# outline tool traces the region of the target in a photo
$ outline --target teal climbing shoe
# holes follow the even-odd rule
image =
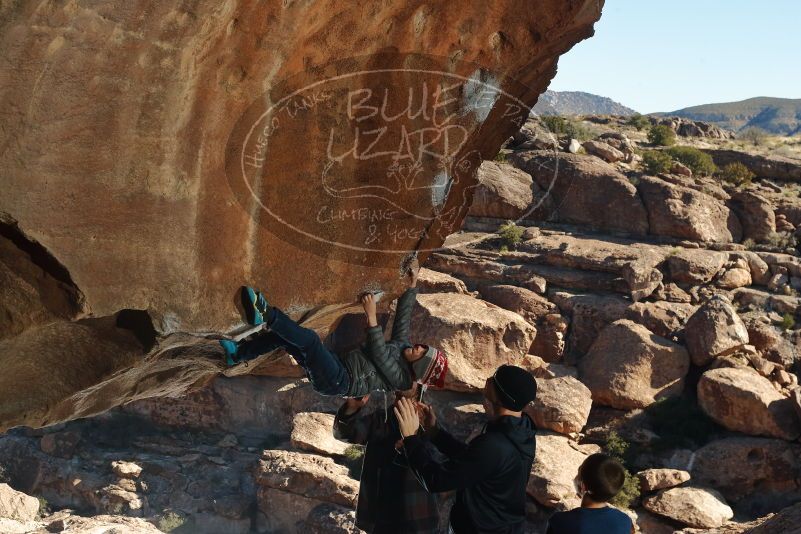
[[[245,311],[247,320],[250,325],[257,326],[263,324],[270,314],[271,308],[262,293],[248,286],[243,286],[241,292],[242,304]]]
[[[236,365],[239,361],[237,357],[237,352],[238,348],[237,343],[231,340],[223,339],[218,341],[225,352],[225,362],[228,367]]]

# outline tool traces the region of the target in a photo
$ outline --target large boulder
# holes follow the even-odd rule
[[[721,243],[739,242],[742,236],[742,228],[735,214],[718,199],[690,188],[676,185],[654,177],[644,176],[640,181],[638,188],[648,214],[650,234],[660,236],[706,242]]]
[[[654,302],[636,302],[626,309],[625,318],[643,325],[649,330],[662,337],[669,338],[682,330],[690,316],[694,313],[696,307],[687,303],[678,303],[662,301]]]
[[[510,4],[488,11],[484,2],[436,5],[420,0],[376,4],[372,7],[328,1],[310,7],[283,1],[221,3],[204,1],[189,6],[146,0],[132,8],[128,1],[118,0],[96,6],[3,3],[0,41],[3,122],[0,158],[0,249],[5,260],[8,243],[26,256],[35,241],[47,255],[32,254],[41,274],[54,280],[39,287],[12,265],[0,267],[0,299],[13,301],[11,309],[24,327],[80,316],[109,317],[121,310],[148,310],[158,333],[222,333],[244,325],[235,301],[242,283],[268,290],[270,301],[297,318],[322,307],[333,306],[320,330],[330,327],[362,290],[382,288],[390,298],[403,290],[398,267],[416,250],[423,259],[460,225],[469,208],[479,164],[517,131],[554,74],[557,58],[592,33],[602,5],[590,0],[571,3],[549,0],[522,10]],[[71,375],[78,391],[103,390],[97,397],[83,396],[80,411],[92,414],[140,398],[135,386],[150,387],[149,396],[175,375],[153,372],[129,388],[100,387],[108,378],[166,357],[160,352],[132,361],[117,361],[115,350],[89,363],[82,356],[95,344],[91,341],[60,352],[60,359],[3,358],[4,375],[14,376],[32,369],[38,378],[0,387],[0,406],[17,405],[13,424],[0,413],[0,429],[16,424],[44,425],[68,419],[78,403],[45,419],[38,411],[76,393],[62,391],[60,380]],[[193,386],[207,382],[223,368],[215,364],[213,371],[195,378]],[[55,300],[59,283],[69,287],[63,303]],[[24,240],[7,238],[12,225],[19,229]],[[206,358],[197,356],[186,364],[204,367]],[[48,305],[35,302],[36,296],[54,297]],[[120,84],[121,72],[133,74]]]
[[[467,294],[468,291],[464,282],[448,274],[436,271],[426,268],[421,268],[418,275],[417,286],[420,293],[435,293],[450,292]]]
[[[562,312],[570,316],[570,324],[568,334],[568,351],[575,357],[583,356],[590,348],[602,330],[614,321],[624,318],[630,302],[620,297],[605,295],[584,294],[576,295],[569,293],[557,292],[551,296]]]
[[[691,475],[687,471],[675,469],[659,468],[652,468],[637,473],[642,491],[649,492],[674,487],[682,484],[690,479]]]
[[[9,519],[22,522],[33,521],[38,515],[40,503],[36,498],[15,490],[5,483],[0,483],[0,518]]]
[[[801,522],[801,503],[797,503],[762,521],[752,529],[748,530],[748,534],[763,534],[786,533],[790,533],[798,529],[798,526]]]
[[[560,378],[538,379],[537,397],[525,410],[533,420],[537,428],[551,430],[563,434],[568,434],[580,432],[586,424],[592,405],[591,391],[574,377],[562,377]]]
[[[801,445],[777,439],[750,437],[729,437],[712,441],[695,452],[694,459],[691,470],[693,479],[700,484],[716,488],[730,502],[734,502],[737,508],[755,514],[762,514],[774,511],[801,499]]]
[[[449,362],[446,389],[465,391],[481,389],[498,366],[505,363],[516,363],[527,353],[536,334],[536,329],[519,315],[471,296],[451,293],[418,295],[418,303],[413,312],[411,324],[412,342],[436,346],[447,354]]]
[[[562,154],[555,156],[550,152],[533,151],[515,153],[509,157],[509,162],[532,175],[535,182],[547,195],[551,202],[531,214],[539,219],[582,225],[602,230],[618,231],[638,235],[647,235],[649,227],[648,215],[634,187],[625,176],[613,166],[599,159],[573,154]]]
[[[329,458],[317,455],[283,450],[265,450],[262,455],[256,474],[256,483],[262,488],[267,488],[320,501],[351,507],[355,506],[358,489],[358,482],[349,476],[348,469]]]
[[[592,392],[593,401],[608,406],[621,409],[630,409],[646,407],[660,398],[678,394],[682,391],[685,377],[689,369],[690,358],[685,348],[654,334],[643,326],[625,319],[616,321],[604,329],[579,364],[579,375],[581,380]]]
[[[795,441],[801,434],[801,424],[795,412],[791,399],[784,396],[774,387],[770,381],[751,368],[719,368],[706,371],[702,376],[698,384],[698,401],[701,408],[715,421],[730,430],[742,432],[749,435],[775,437]]]
[[[519,314],[537,329],[537,333],[529,352],[541,357],[545,360],[551,362],[559,361],[564,353],[566,333],[568,326],[566,321],[559,313],[558,307],[542,296],[526,288],[502,284],[496,285],[482,285],[479,289],[482,298],[491,303]]]
[[[614,163],[625,159],[625,154],[616,148],[602,141],[589,140],[582,145],[588,154],[594,155],[610,163]]]
[[[468,212],[469,216],[515,220],[526,214],[534,199],[533,190],[535,186],[530,175],[508,164],[491,161],[484,161],[478,169],[478,183],[473,193],[473,201]]]
[[[723,268],[727,258],[726,254],[719,252],[700,249],[677,249],[675,254],[668,256],[667,265],[670,277],[674,282],[690,284],[700,284],[708,282]]]
[[[664,490],[653,496],[644,499],[643,505],[646,510],[692,527],[701,528],[712,528],[721,526],[733,517],[734,513],[719,493],[711,489],[691,487],[680,487]]]
[[[570,509],[577,507],[580,503],[574,483],[579,467],[589,455],[600,452],[600,448],[594,445],[580,445],[561,435],[549,432],[538,432],[536,439],[536,451],[526,492],[540,504],[549,508]]]
[[[348,447],[348,443],[333,438],[333,431],[334,415],[315,412],[300,412],[294,416],[291,438],[291,443],[293,447],[309,452],[327,455],[342,455]]]
[[[716,357],[729,354],[741,348],[749,342],[748,330],[729,300],[724,295],[716,295],[709,299],[690,317],[685,326],[685,341],[694,364],[701,366],[707,365]]]
[[[732,204],[743,226],[743,238],[752,240],[758,243],[767,241],[776,231],[776,221],[774,209],[770,202],[763,196],[754,191],[736,191],[732,196]]]

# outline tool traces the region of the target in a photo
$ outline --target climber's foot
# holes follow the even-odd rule
[[[247,320],[250,325],[257,326],[263,324],[269,316],[272,309],[262,293],[248,286],[243,286],[241,292],[242,304],[244,308]]]
[[[236,365],[239,361],[237,354],[238,346],[236,342],[226,339],[222,339],[218,341],[224,350],[225,354],[225,361],[226,365],[230,367]]]

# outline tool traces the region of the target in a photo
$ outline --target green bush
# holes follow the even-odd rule
[[[507,160],[507,155],[506,153],[501,151],[495,156],[494,161],[499,162],[505,163]]]
[[[767,139],[767,135],[765,131],[759,128],[753,127],[749,127],[744,130],[737,135],[738,138],[746,141],[756,146],[762,145]]]
[[[607,435],[607,440],[603,448],[605,453],[615,458],[624,465],[624,474],[625,478],[623,486],[618,494],[610,500],[610,503],[618,507],[629,508],[639,500],[640,496],[640,487],[639,480],[628,469],[628,464],[633,453],[631,445],[616,432],[612,431]]]
[[[676,134],[671,128],[665,125],[655,125],[649,130],[648,139],[649,143],[659,146],[671,146],[675,144],[676,140]]]
[[[525,230],[523,227],[517,226],[513,221],[508,221],[500,227],[498,232],[503,244],[502,247],[505,246],[507,250],[515,248],[522,240],[523,234]]]
[[[626,122],[627,125],[635,127],[639,131],[644,129],[650,127],[650,120],[646,117],[640,114],[636,113],[629,117],[629,118]]]
[[[580,121],[559,116],[554,115],[552,116],[543,116],[542,120],[548,130],[558,136],[565,136],[570,138],[574,138],[580,141],[586,141],[594,137],[594,132]]]
[[[563,117],[555,115],[548,115],[540,117],[541,119],[547,129],[551,132],[556,135],[561,135],[565,134],[567,120]]]
[[[720,171],[718,175],[724,181],[736,186],[749,185],[755,176],[745,165],[739,162],[733,162],[724,166]]]
[[[773,247],[783,249],[792,248],[796,247],[797,243],[796,239],[791,233],[783,232],[772,232],[766,239],[767,244]]]
[[[782,318],[781,328],[786,331],[794,328],[795,324],[795,320],[793,315],[789,313],[785,313]]]
[[[630,448],[630,444],[615,431],[611,431],[607,437],[606,443],[603,448],[605,453],[618,459],[622,462]]]
[[[185,524],[186,518],[179,514],[173,511],[167,511],[158,518],[156,526],[160,530],[167,533],[174,531]]]
[[[38,518],[43,518],[49,516],[52,512],[49,502],[43,497],[40,496],[36,498],[39,502],[39,508],[37,514]]]
[[[345,449],[343,454],[344,458],[344,464],[348,467],[351,477],[357,480],[359,480],[361,476],[364,452],[364,447],[359,445],[351,445]]]
[[[708,176],[714,174],[718,169],[714,163],[710,155],[696,148],[687,146],[675,146],[667,149],[667,152],[673,159],[689,167],[695,175],[704,176]]]
[[[663,151],[655,150],[648,150],[643,153],[643,164],[645,169],[648,174],[656,174],[669,172],[673,164],[673,161],[671,157]]]
[[[652,445],[655,450],[663,450],[675,448],[696,448],[704,445],[718,434],[719,428],[701,409],[694,398],[686,396],[676,396],[678,397],[663,398],[646,408],[645,412],[651,427],[660,438]]]

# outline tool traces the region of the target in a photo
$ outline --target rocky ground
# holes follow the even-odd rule
[[[465,438],[483,421],[479,389],[496,365],[510,361],[529,368],[539,378],[540,396],[527,410],[540,428],[529,488],[529,532],[542,532],[550,512],[578,504],[572,483],[585,456],[602,449],[621,457],[632,476],[623,501],[642,532],[793,532],[801,513],[801,390],[798,383],[801,354],[801,263],[796,245],[801,229],[801,159],[731,149],[730,133],[693,121],[660,119],[679,134],[678,144],[704,148],[719,166],[739,160],[756,176],[739,187],[674,162],[668,173],[645,174],[641,154],[650,149],[645,132],[613,117],[587,117],[582,140],[550,135],[541,121],[532,119],[507,143],[496,161],[483,162],[471,210],[462,230],[430,257],[421,275],[422,289],[412,326],[418,342],[440,345],[451,357],[446,391],[430,394],[443,422]],[[289,357],[275,353],[238,367],[182,398],[140,400],[97,417],[36,430],[18,428],[0,437],[0,463],[5,486],[0,486],[2,532],[353,532],[360,450],[332,439],[330,430],[338,400],[316,396]],[[339,334],[360,332],[359,314],[342,321]],[[216,357],[213,341],[198,341],[197,350],[204,357]],[[373,397],[374,409],[384,410],[383,399]],[[171,360],[191,356],[191,345]]]

